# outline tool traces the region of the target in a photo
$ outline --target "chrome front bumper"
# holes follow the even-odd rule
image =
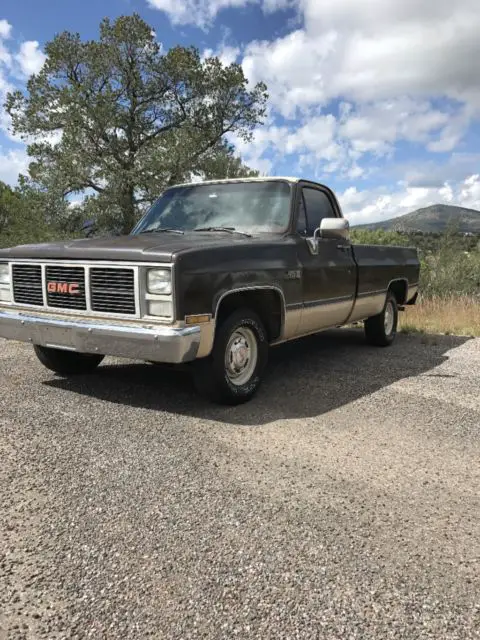
[[[192,326],[180,328],[170,327],[145,327],[130,325],[120,325],[89,321],[84,322],[76,319],[61,319],[21,312],[0,310],[0,337],[12,340],[27,342],[38,345],[83,353],[95,353],[134,359],[147,360],[169,363],[182,363],[194,360],[197,356],[200,344],[201,330],[199,326]]]

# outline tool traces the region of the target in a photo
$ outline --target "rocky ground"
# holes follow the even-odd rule
[[[30,346],[0,341],[0,640],[79,638],[112,639],[338,639],[467,640],[480,637],[480,339],[399,336],[393,348],[383,350],[366,346],[359,331],[337,331],[273,350],[267,380],[256,400],[234,410],[210,405],[195,395],[188,376],[153,366],[107,359],[95,375],[67,380],[51,374],[36,361]]]

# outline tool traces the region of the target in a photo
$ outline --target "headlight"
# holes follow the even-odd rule
[[[171,273],[170,269],[150,269],[147,273],[147,289],[149,293],[161,295],[170,295],[172,290]]]
[[[10,278],[9,265],[4,263],[3,263],[1,264],[0,265],[0,286],[2,285],[9,286],[10,284]]]

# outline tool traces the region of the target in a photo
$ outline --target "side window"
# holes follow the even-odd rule
[[[328,196],[322,191],[310,188],[303,188],[303,197],[305,202],[307,223],[307,235],[312,236],[315,230],[320,227],[321,219],[329,217],[337,217]]]

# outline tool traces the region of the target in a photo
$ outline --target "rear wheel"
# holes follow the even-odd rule
[[[105,357],[102,355],[90,354],[86,354],[69,351],[36,345],[33,346],[38,359],[48,369],[62,375],[77,375],[89,373],[95,370]]]
[[[388,292],[384,308],[381,313],[366,320],[365,323],[365,333],[368,343],[377,346],[388,346],[392,344],[396,336],[398,321],[398,304],[396,298],[392,292]]]
[[[194,363],[196,388],[203,395],[213,401],[221,404],[236,405],[246,402],[254,396],[260,387],[264,370],[268,360],[268,337],[264,326],[257,314],[248,309],[241,309],[234,312],[223,321],[217,331],[211,356],[199,360]]]

